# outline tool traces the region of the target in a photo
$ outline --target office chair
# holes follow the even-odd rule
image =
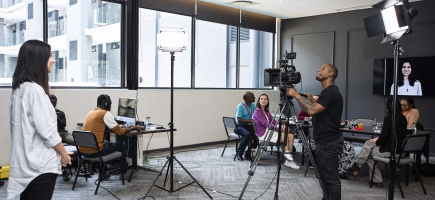
[[[84,167],[84,161],[90,161],[97,162],[101,163],[101,166],[99,170],[99,173],[97,186],[95,191],[95,195],[97,194],[100,183],[102,181],[102,177],[105,171],[108,160],[109,161],[117,159],[120,161],[121,168],[122,168],[124,164],[121,158],[122,157],[122,153],[118,151],[113,152],[107,155],[95,157],[96,158],[90,158],[84,157],[80,151],[79,146],[82,147],[87,147],[94,148],[98,150],[98,154],[100,154],[100,152],[97,140],[95,134],[89,131],[81,131],[77,130],[72,133],[73,135],[77,150],[78,153],[81,158],[81,160],[79,164],[79,170],[83,164]],[[73,185],[72,190],[74,190],[78,176],[77,172],[76,175]],[[121,173],[122,183],[124,186],[124,177],[122,172]],[[85,172],[86,181],[87,181],[87,177],[86,170],[84,170]]]
[[[411,135],[406,138],[403,143],[402,148],[402,154],[400,154],[397,160],[396,164],[399,165],[406,165],[406,186],[408,186],[409,180],[409,164],[417,164],[417,167],[415,171],[416,175],[419,180],[423,190],[424,194],[427,195],[426,191],[419,172],[421,170],[420,165],[420,163],[415,163],[417,162],[413,159],[409,157],[402,157],[403,153],[417,152],[416,153],[415,155],[422,155],[420,154],[423,150],[423,148],[426,141],[426,136],[422,135]],[[371,188],[374,175],[374,170],[378,162],[388,165],[390,161],[389,158],[374,156],[373,155],[374,165],[370,181],[370,188]],[[397,172],[396,175],[395,179],[397,183],[403,199],[404,198],[405,198],[399,181],[397,177]]]

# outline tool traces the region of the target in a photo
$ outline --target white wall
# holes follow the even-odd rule
[[[181,146],[226,140],[225,132],[222,120],[222,116],[235,116],[235,106],[243,101],[242,96],[245,90],[174,90],[174,126],[178,131],[174,132],[174,146]],[[67,122],[67,130],[72,131],[81,128],[75,125],[78,122],[82,122],[89,111],[96,107],[96,100],[99,95],[104,93],[109,95],[113,101],[112,108],[112,115],[117,116],[118,97],[136,97],[136,91],[131,91],[123,89],[110,90],[94,89],[54,89],[50,92],[58,97],[58,109],[65,111]],[[170,90],[138,90],[138,111],[139,119],[143,121],[147,116],[151,117],[152,122],[156,124],[161,124],[166,126],[170,120]],[[10,144],[9,105],[11,89],[0,89],[0,108],[2,115],[0,115],[0,165],[6,165],[10,164]],[[159,133],[154,135],[149,146],[149,150],[169,147],[169,143],[165,133]],[[271,110],[275,110],[279,99],[279,92],[268,90],[253,90],[257,100],[260,94],[264,93],[268,94],[271,101]],[[144,136],[142,150],[145,148],[150,136]]]

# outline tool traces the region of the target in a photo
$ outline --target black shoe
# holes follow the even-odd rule
[[[357,176],[359,174],[360,168],[358,165],[359,164],[353,163],[352,167],[347,170],[349,172],[353,173],[354,176]]]
[[[243,156],[241,154],[237,154],[236,159],[237,157],[237,160],[243,161]]]
[[[345,174],[339,174],[339,178],[342,179],[349,179],[349,177]]]
[[[252,155],[251,157],[251,153],[245,153],[245,159],[248,160],[253,160]]]
[[[63,175],[63,180],[66,181],[70,179],[71,177],[71,175],[68,170],[64,169],[62,173]]]

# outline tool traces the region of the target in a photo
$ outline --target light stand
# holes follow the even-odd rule
[[[374,8],[381,10],[381,14],[365,18],[364,21],[368,38],[380,34],[385,34],[382,43],[390,42],[394,47],[394,64],[393,83],[394,87],[392,108],[388,109],[393,109],[391,138],[390,157],[390,169],[388,197],[389,200],[394,200],[394,180],[396,177],[396,162],[395,158],[396,150],[396,146],[403,144],[397,144],[396,137],[396,106],[398,86],[397,78],[399,57],[403,51],[399,43],[399,39],[404,35],[412,33],[414,28],[414,18],[418,13],[416,9],[410,7],[408,0],[385,0],[372,6]]]
[[[167,158],[166,162],[155,179],[152,185],[146,193],[145,196],[146,198],[154,185],[155,186],[170,193],[175,192],[194,183],[195,183],[207,194],[210,199],[213,199],[210,195],[189,172],[173,154],[173,138],[174,140],[173,133],[174,128],[173,117],[173,88],[174,70],[175,52],[181,52],[187,48],[187,38],[182,30],[178,29],[163,29],[157,36],[158,45],[160,50],[164,52],[170,52],[171,56],[171,87],[170,91],[171,95],[170,106],[170,120],[169,124],[170,130],[170,154]],[[174,181],[173,176],[173,169],[174,159],[182,168],[193,180],[193,182],[186,184],[186,185],[175,190],[173,185]],[[156,185],[156,182],[168,164],[168,167],[166,172],[165,179],[163,187]],[[169,174],[169,189],[164,188],[166,184],[168,176]]]

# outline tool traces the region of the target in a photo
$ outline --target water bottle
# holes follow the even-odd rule
[[[150,118],[151,117],[146,117],[146,124],[147,126],[152,125]]]
[[[412,130],[413,134],[416,135],[417,133],[417,129],[415,123],[413,123]]]
[[[375,127],[377,125],[376,120],[376,118],[374,118],[373,123],[373,127]]]

